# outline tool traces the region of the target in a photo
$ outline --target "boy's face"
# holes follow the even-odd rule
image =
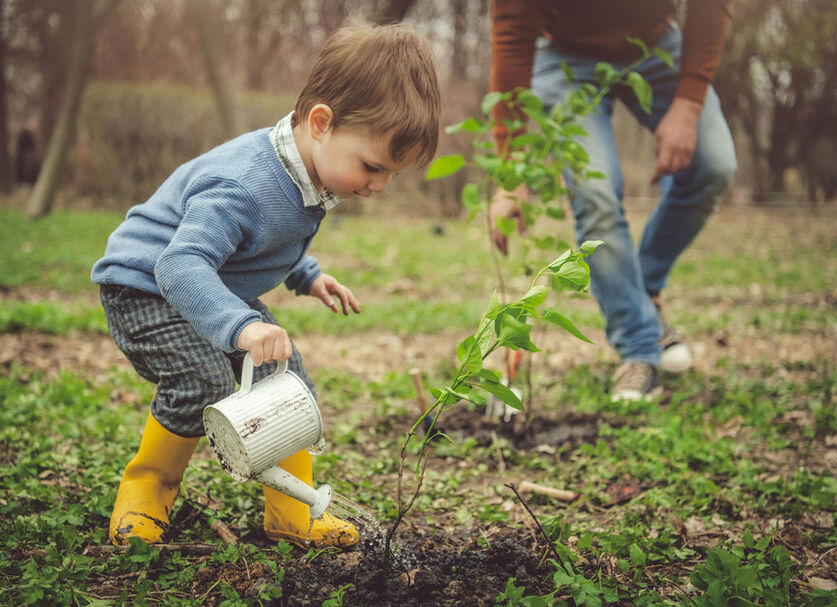
[[[310,175],[314,184],[319,190],[323,186],[341,198],[350,198],[357,195],[366,197],[384,190],[394,175],[415,163],[418,152],[413,150],[399,162],[392,161],[389,151],[391,135],[376,135],[361,127],[329,128],[320,134],[311,154],[313,174]]]

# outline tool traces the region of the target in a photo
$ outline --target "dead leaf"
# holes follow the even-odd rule
[[[832,580],[823,578],[815,577],[809,578],[809,583],[816,589],[830,591],[837,590],[837,584]]]
[[[684,526],[687,536],[692,537],[696,537],[705,533],[705,525],[701,518],[695,517],[691,517],[685,521]]]
[[[406,586],[411,587],[415,584],[415,576],[420,570],[418,567],[407,572],[402,572],[400,577],[402,581]]]

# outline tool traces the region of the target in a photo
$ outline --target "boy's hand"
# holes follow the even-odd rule
[[[360,313],[360,305],[350,290],[337,281],[334,277],[323,273],[313,281],[309,294],[310,296],[319,298],[323,303],[337,313],[338,309],[330,295],[336,295],[340,300],[344,316],[348,314],[350,308],[356,313]]]
[[[276,325],[259,321],[256,321],[245,326],[239,335],[237,342],[237,347],[250,353],[253,361],[253,366],[259,366],[263,363],[290,359],[292,352],[291,342],[287,333],[284,329]]]

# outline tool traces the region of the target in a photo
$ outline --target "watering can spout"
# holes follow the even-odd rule
[[[315,519],[322,515],[330,503],[332,490],[329,485],[324,485],[316,490],[278,466],[273,466],[257,474],[257,480],[267,486],[309,505],[310,509],[310,518]]]

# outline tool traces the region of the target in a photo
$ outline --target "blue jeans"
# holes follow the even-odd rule
[[[653,132],[671,104],[678,81],[678,69],[682,36],[676,25],[671,25],[656,46],[669,51],[675,60],[675,69],[670,68],[654,54],[636,69],[654,89],[651,114],[644,113],[630,88],[618,88],[609,94],[598,109],[583,119],[582,125],[590,135],[577,139],[590,155],[589,169],[601,171],[607,177],[573,184],[573,174],[564,175],[573,192],[572,205],[578,242],[601,240],[605,242],[588,260],[591,268],[591,287],[605,317],[607,338],[624,361],[639,361],[659,365],[661,328],[657,312],[648,295],[661,290],[676,259],[696,236],[718,204],[736,169],[733,143],[715,92],[710,86],[698,123],[697,144],[691,163],[685,168],[661,180],[661,200],[646,224],[638,251],[632,242],[622,204],[623,179],[611,122],[614,105],[617,97],[641,124]],[[533,71],[532,89],[548,109],[562,101],[571,90],[586,81],[598,86],[594,74],[596,59],[571,55],[560,51],[543,38],[538,44]],[[560,64],[564,60],[574,72],[574,81],[568,80]],[[628,64],[613,63],[620,70]]]

